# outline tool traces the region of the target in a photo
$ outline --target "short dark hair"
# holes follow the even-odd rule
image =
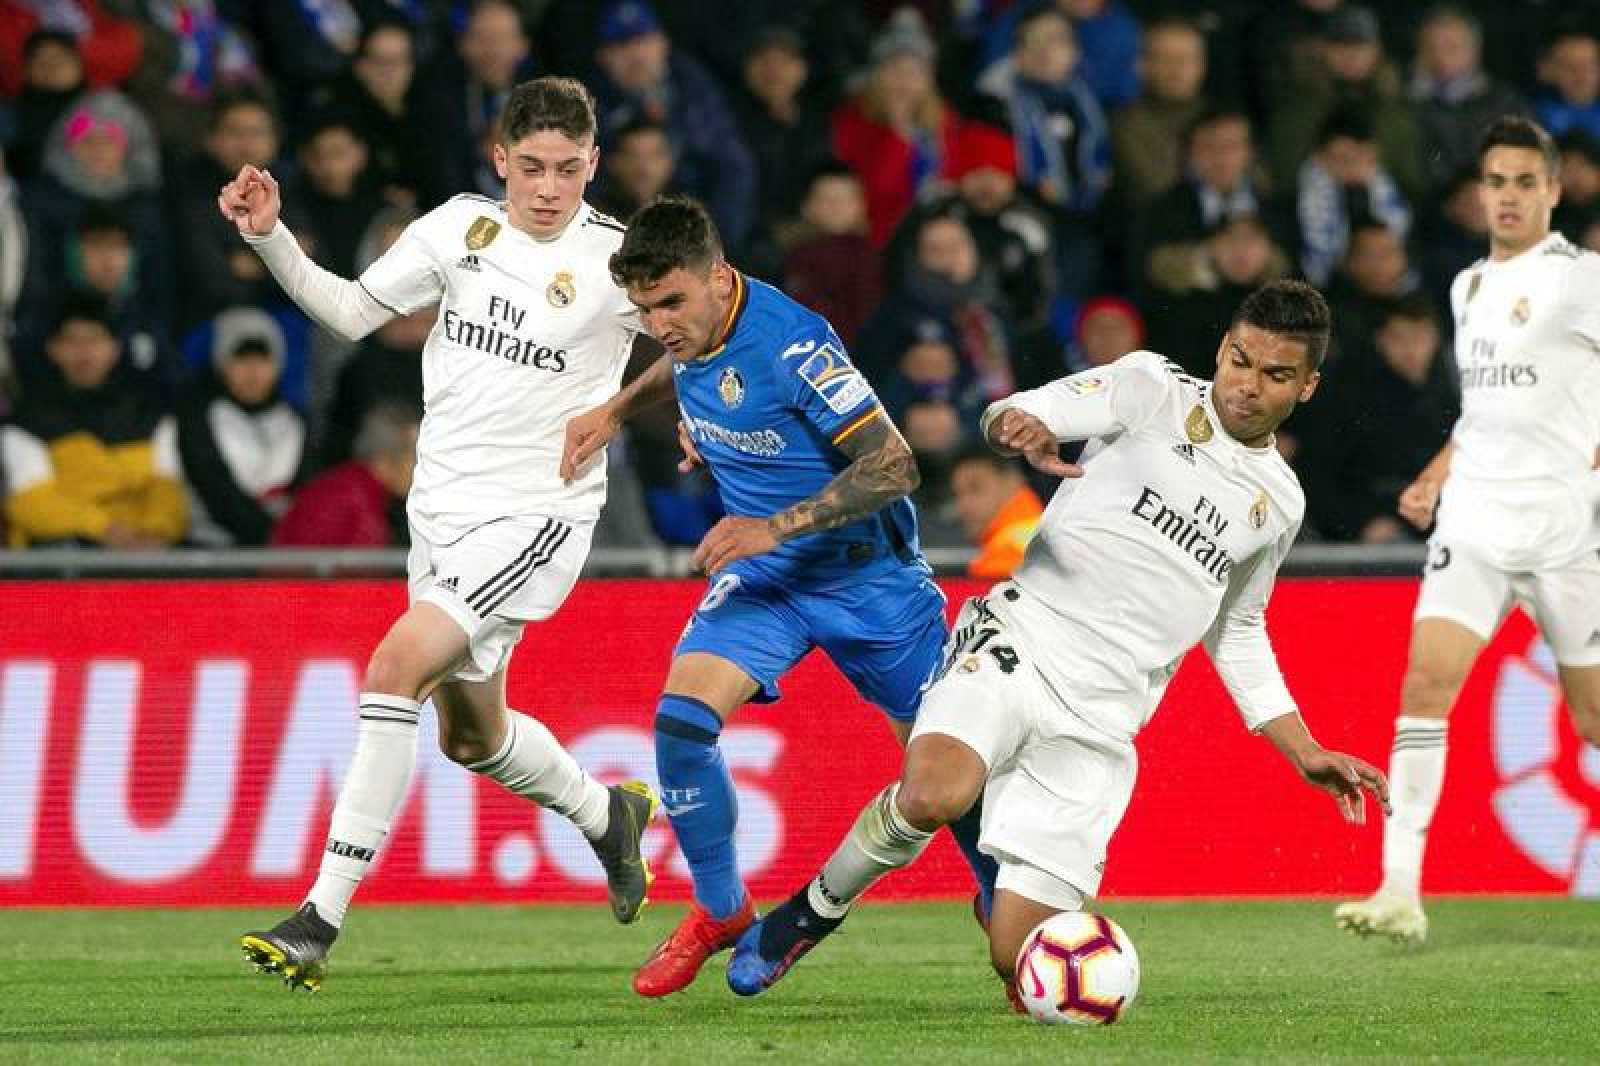
[[[25,63],[31,60],[40,49],[52,45],[58,46],[82,58],[77,38],[70,33],[61,30],[49,29],[36,29],[26,37],[23,47],[22,56]]]
[[[1319,149],[1338,139],[1347,139],[1365,143],[1377,141],[1377,132],[1375,122],[1368,114],[1353,107],[1340,107],[1328,115],[1318,130],[1315,145]]]
[[[500,125],[501,142],[511,146],[529,135],[553,129],[579,143],[595,139],[597,127],[595,98],[580,81],[568,77],[546,76],[521,83],[513,89],[502,113]]]
[[[68,324],[74,322],[88,322],[96,324],[115,336],[111,311],[108,301],[98,293],[90,290],[78,289],[67,294],[58,305],[50,334],[51,338],[59,335]]]
[[[1505,115],[1493,121],[1483,132],[1478,143],[1478,160],[1480,167],[1491,150],[1498,147],[1522,148],[1537,151],[1544,161],[1547,173],[1552,176],[1558,173],[1560,162],[1560,151],[1556,143],[1547,131],[1531,119],[1517,115]]]
[[[620,286],[641,285],[656,282],[677,268],[704,271],[723,256],[723,246],[713,220],[701,204],[685,195],[660,197],[635,215],[629,224],[620,248],[609,260],[609,268],[614,281]]]
[[[952,474],[963,465],[976,464],[987,466],[1000,475],[1015,475],[1020,477],[1024,474],[1015,460],[998,454],[990,448],[982,444],[974,443],[962,447],[951,459],[948,468]]]
[[[1313,371],[1320,368],[1327,352],[1331,328],[1331,315],[1328,305],[1318,290],[1306,282],[1293,280],[1278,280],[1259,287],[1244,299],[1235,313],[1231,325],[1249,324],[1265,331],[1302,343],[1306,349],[1308,364]]]
[[[1423,293],[1412,293],[1393,300],[1386,307],[1381,317],[1380,326],[1394,319],[1421,322],[1426,321],[1438,326],[1440,321],[1438,311],[1431,299]]]
[[[668,129],[663,123],[642,115],[630,120],[614,130],[608,138],[609,149],[614,149],[629,138],[641,133],[655,133],[668,137]]]
[[[271,99],[263,92],[250,87],[225,90],[213,97],[208,113],[207,133],[215,132],[229,113],[240,108],[251,107],[263,111],[272,123],[275,131],[279,130],[279,117]]]
[[[1181,148],[1185,154],[1189,151],[1197,134],[1204,129],[1227,122],[1241,122],[1253,137],[1254,129],[1248,115],[1241,108],[1224,104],[1214,104],[1203,107],[1183,128],[1181,134]]]
[[[91,202],[89,207],[82,216],[76,228],[77,235],[81,239],[91,234],[115,232],[131,239],[132,233],[131,227],[124,217],[114,208],[103,203]]]

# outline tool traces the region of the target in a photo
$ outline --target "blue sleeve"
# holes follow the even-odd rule
[[[778,376],[791,405],[829,441],[837,444],[881,409],[880,401],[869,383],[848,357],[843,343],[835,332],[823,325],[807,327],[790,336],[779,358]]]

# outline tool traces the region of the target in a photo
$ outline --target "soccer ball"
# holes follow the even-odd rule
[[[1136,998],[1140,981],[1140,966],[1137,953],[1126,933],[1111,919],[1094,913],[1068,911],[1047,918],[1030,933],[1019,952],[1016,967],[1016,988],[1025,1007],[1032,1018],[1046,1024],[1109,1025],[1124,1017]]]

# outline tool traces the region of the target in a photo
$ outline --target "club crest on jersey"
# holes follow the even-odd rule
[[[1249,520],[1253,528],[1260,529],[1265,525],[1268,515],[1269,499],[1264,490],[1259,493],[1248,514]]]
[[[548,301],[553,307],[562,308],[572,305],[576,298],[576,292],[571,272],[561,271],[556,274],[551,282],[547,287],[545,293]]]
[[[1527,297],[1521,297],[1512,309],[1510,317],[1513,325],[1521,326],[1527,323],[1531,315],[1531,306]]]
[[[1196,405],[1189,413],[1185,420],[1185,430],[1190,442],[1197,444],[1204,444],[1212,439],[1213,431],[1210,421],[1201,405]]]
[[[745,385],[741,376],[735,368],[727,367],[723,371],[718,384],[718,393],[725,406],[731,409],[739,407],[745,398]]]
[[[469,227],[464,236],[465,247],[470,251],[478,251],[488,246],[497,236],[501,227],[499,223],[485,216],[478,216]]]

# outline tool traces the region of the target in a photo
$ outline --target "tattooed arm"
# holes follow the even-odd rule
[[[808,534],[840,527],[871,514],[915,489],[921,480],[911,450],[888,416],[882,411],[838,442],[838,446],[852,461],[816,494],[768,518],[726,516],[709,532],[693,554],[693,565],[700,571],[713,574],[735,560],[769,551],[786,541]]]

